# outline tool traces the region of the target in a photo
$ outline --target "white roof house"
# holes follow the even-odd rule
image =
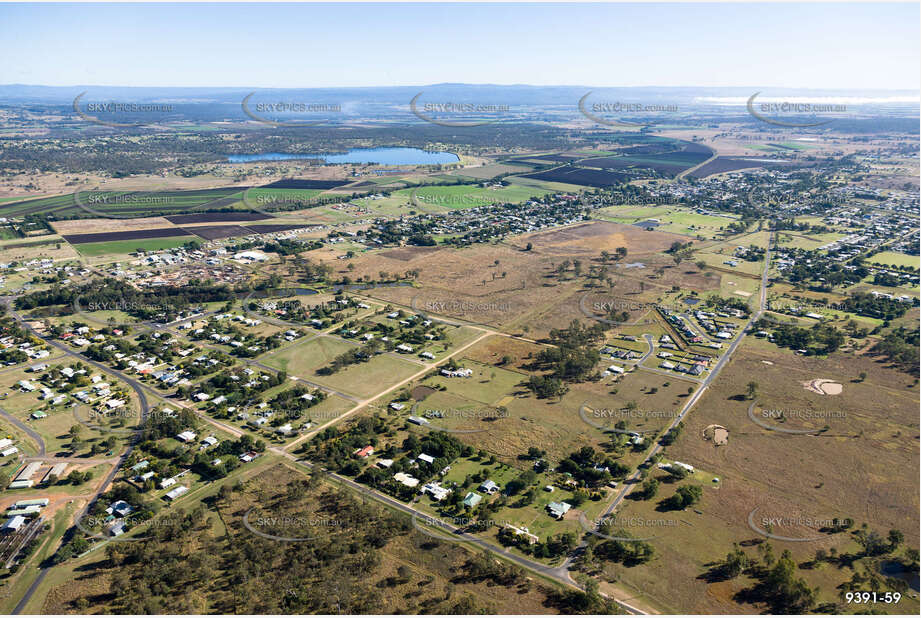
[[[165,493],[165,497],[170,500],[174,500],[181,496],[190,490],[187,486],[178,486],[166,494]]]
[[[3,529],[7,531],[18,531],[26,521],[25,516],[17,515],[12,517],[4,524]]]

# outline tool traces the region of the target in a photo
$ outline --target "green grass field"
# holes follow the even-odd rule
[[[655,230],[694,236],[699,234],[708,237],[713,238],[726,226],[736,221],[737,217],[723,217],[699,214],[674,206],[627,206],[605,207],[595,212],[595,217],[601,219],[618,223],[631,224],[649,219],[658,219],[662,224]]]
[[[383,389],[405,380],[422,369],[422,367],[391,355],[376,355],[369,362],[354,365],[327,376],[311,376],[310,379],[325,386],[364,398],[372,397]]]
[[[415,189],[405,189],[395,192],[393,196],[401,196],[408,200],[415,191],[416,201],[427,210],[456,210],[503,202],[520,203],[532,198],[543,196],[551,191],[534,187],[527,187],[513,184],[502,188],[485,188],[473,185],[437,186],[423,187]]]
[[[869,262],[889,266],[909,266],[918,269],[921,265],[921,258],[901,253],[885,251],[866,259]]]
[[[89,243],[73,245],[81,254],[94,257],[106,255],[129,254],[138,249],[146,251],[154,251],[179,247],[190,241],[199,239],[194,236],[178,236],[170,237]]]
[[[813,250],[846,236],[845,234],[837,233],[833,233],[815,234],[811,233],[801,234],[790,232],[780,232],[777,236],[778,244],[782,246],[809,250]]]

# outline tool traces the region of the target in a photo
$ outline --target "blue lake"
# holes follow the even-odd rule
[[[228,155],[227,160],[232,163],[241,163],[259,161],[273,161],[315,159],[322,159],[331,164],[351,163],[356,164],[376,163],[383,165],[410,165],[455,163],[460,160],[457,155],[449,152],[436,152],[413,148],[375,148],[371,149],[355,149],[342,153],[330,153],[296,154],[272,152],[268,153],[237,155]]]

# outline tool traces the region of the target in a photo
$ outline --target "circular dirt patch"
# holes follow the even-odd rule
[[[430,387],[424,386],[416,386],[411,392],[412,398],[416,401],[421,401],[431,394],[437,392],[436,390]]]
[[[822,395],[840,395],[844,387],[840,384],[832,380],[824,379],[814,379],[803,383],[804,389]]]
[[[705,440],[713,441],[714,445],[719,446],[728,444],[729,430],[722,426],[713,424],[715,425],[709,425],[703,432],[703,436]]]

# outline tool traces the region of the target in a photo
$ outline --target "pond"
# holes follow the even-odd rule
[[[882,575],[899,579],[906,581],[911,589],[917,592],[921,589],[921,584],[919,584],[919,573],[907,570],[904,565],[897,561],[891,560],[881,562],[879,570]]]

